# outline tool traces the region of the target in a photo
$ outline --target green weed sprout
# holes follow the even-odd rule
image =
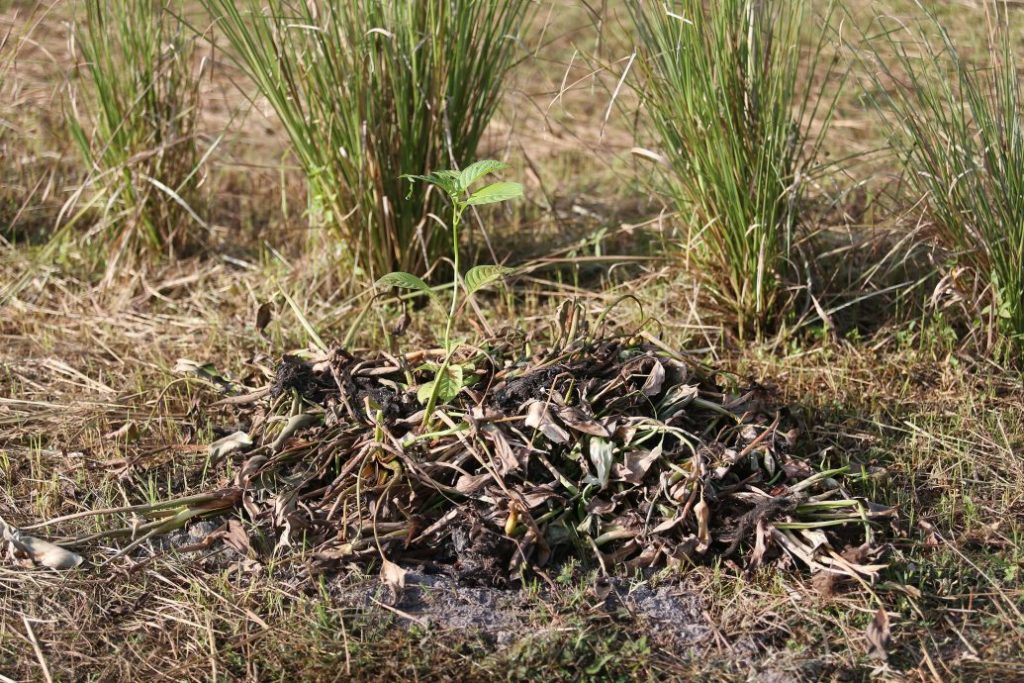
[[[459,310],[460,288],[466,298],[505,277],[512,269],[496,265],[481,265],[470,269],[464,277],[460,277],[460,229],[464,213],[469,207],[498,203],[522,197],[523,188],[520,183],[502,181],[492,183],[474,191],[471,187],[484,177],[507,168],[507,163],[491,160],[476,161],[461,171],[448,170],[436,171],[426,175],[405,175],[405,179],[424,182],[436,186],[446,194],[452,205],[451,232],[452,260],[454,273],[452,295],[443,338],[444,362],[434,368],[434,379],[420,387],[418,397],[426,406],[424,421],[428,423],[438,400],[447,403],[464,387],[461,367],[451,365],[451,361],[460,344],[452,340],[452,329]],[[434,290],[420,278],[410,273],[398,271],[387,274],[376,281],[376,288],[395,287],[423,292],[436,302],[437,296]]]

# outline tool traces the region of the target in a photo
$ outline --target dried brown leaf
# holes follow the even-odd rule
[[[535,400],[527,404],[527,415],[525,421],[526,426],[539,430],[553,443],[563,444],[569,441],[570,435],[566,430],[556,423],[550,410],[546,407],[545,403]]]
[[[614,467],[614,473],[615,479],[627,482],[638,486],[651,467],[662,455],[662,449],[660,444],[649,451],[636,450],[626,453],[622,464],[616,463]]]
[[[383,557],[382,562],[381,577],[390,594],[389,604],[393,606],[399,602],[404,591],[405,587],[405,583],[406,571],[396,564]]]
[[[4,524],[3,535],[15,551],[27,555],[34,563],[56,570],[67,570],[75,568],[82,564],[85,560],[82,556],[47,541],[32,536],[26,535],[16,529],[12,529]]]
[[[129,420],[120,427],[103,435],[103,439],[123,440],[127,442],[136,441],[140,435],[140,431],[137,423],[133,421]]]
[[[661,393],[666,376],[665,369],[661,363],[656,360],[644,384],[641,389],[644,394],[649,397],[655,396]]]
[[[611,438],[611,432],[603,425],[595,419],[574,406],[562,406],[557,409],[557,417],[568,426],[576,431],[586,434],[603,438]]]
[[[887,651],[891,638],[890,624],[888,614],[881,606],[876,613],[872,621],[868,626],[866,634],[869,646],[868,653],[870,657],[886,661],[888,657]]]
[[[271,321],[273,317],[273,302],[265,302],[259,306],[257,312],[255,326],[258,333],[265,336],[265,329]]]
[[[252,448],[253,442],[246,432],[242,431],[237,431],[210,444],[210,457],[213,461],[217,461],[235,452],[243,452]]]
[[[695,550],[700,554],[706,553],[711,543],[710,525],[711,517],[711,509],[702,497],[694,507],[694,511],[698,524],[698,533],[697,535],[699,543]]]
[[[491,473],[483,472],[485,473],[474,475],[465,474],[460,476],[456,483],[455,488],[461,493],[465,495],[470,495],[474,493],[484,486],[491,478]]]

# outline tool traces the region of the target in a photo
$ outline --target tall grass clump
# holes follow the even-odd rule
[[[423,175],[438,167],[456,167],[473,158],[482,136],[499,103],[503,78],[517,56],[519,34],[530,0],[325,0],[315,3],[298,0],[204,0],[241,65],[276,112],[307,177],[310,213],[315,226],[335,233],[360,280],[394,271],[422,272],[447,253],[443,225],[430,215],[441,208],[440,194],[426,185],[412,185],[402,176]]]
[[[935,15],[918,3],[926,18],[913,26],[883,17],[876,17],[882,30],[867,41],[873,85],[871,97],[886,122],[890,138],[905,167],[905,181],[917,198],[923,197],[940,239],[960,266],[979,277],[988,294],[989,309],[1010,342],[1009,349],[1024,350],[1024,118],[1021,83],[1007,7],[995,2],[989,12],[989,31],[981,64],[971,62],[962,54]]]
[[[638,0],[628,3],[639,36],[639,66],[644,77],[646,105],[670,168],[664,175],[665,189],[674,199],[684,220],[692,221],[690,247],[705,289],[723,310],[734,317],[739,337],[758,336],[773,324],[786,298],[782,294],[808,174],[818,153],[835,103],[824,96],[822,83],[832,74],[834,62],[828,62],[824,79],[818,69],[827,33],[810,38],[809,0],[680,0],[658,1]],[[817,133],[810,127],[817,116]]]
[[[84,199],[86,208],[100,209],[99,221],[87,234],[88,242],[101,249],[110,270],[126,257],[151,252],[177,256],[194,246],[200,222],[193,208],[197,195],[199,158],[196,134],[199,76],[193,62],[195,37],[179,16],[161,0],[85,0],[83,20],[74,34],[80,56],[79,79],[71,84],[66,117],[75,144],[88,168],[89,176],[78,197]]]

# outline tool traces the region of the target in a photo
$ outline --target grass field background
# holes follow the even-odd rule
[[[506,292],[486,297],[487,320],[546,330],[562,300],[576,296],[596,314],[608,310],[624,328],[650,317],[665,344],[694,352],[722,371],[772,387],[799,425],[802,454],[825,463],[868,462],[861,486],[866,498],[897,507],[899,520],[884,532],[889,567],[875,586],[824,582],[798,567],[764,568],[748,577],[730,562],[607,579],[596,568],[573,566],[540,576],[516,593],[480,593],[439,584],[420,615],[380,607],[378,572],[352,566],[341,575],[313,576],[298,555],[278,564],[223,563],[201,550],[59,574],[0,563],[0,674],[12,680],[297,680],[380,679],[473,680],[1022,680],[1024,643],[1024,395],[1019,360],[1000,343],[998,317],[939,240],[934,222],[904,191],[907,183],[867,94],[890,75],[867,72],[861,42],[875,10],[909,21],[921,15],[913,3],[847,0],[833,18],[820,65],[845,73],[821,154],[845,163],[806,187],[804,226],[792,253],[802,277],[801,303],[783,312],[784,326],[742,342],[688,255],[675,205],[658,191],[657,143],[637,88],[633,27],[623,2],[538,1],[494,119],[482,136],[476,157],[504,159],[512,168],[503,175],[524,183],[526,200],[470,221],[463,252],[468,262],[504,262],[521,269]],[[177,358],[213,363],[226,376],[238,377],[312,341],[303,319],[325,340],[351,339],[353,348],[379,349],[400,308],[365,317],[366,295],[338,265],[338,250],[308,216],[303,171],[275,114],[225,52],[200,3],[187,3],[182,16],[205,33],[194,47],[198,81],[197,154],[206,159],[192,193],[209,229],[197,254],[97,269],[89,249],[50,239],[68,218],[66,204],[88,177],[65,121],[68,88],[79,87],[82,67],[70,37],[84,13],[78,2],[36,3],[0,1],[0,37],[15,54],[0,76],[0,241],[0,516],[17,527],[79,511],[148,501],[203,489],[212,425],[201,408],[218,396],[174,373]],[[988,24],[982,2],[932,2],[933,8],[963,54],[984,57]],[[404,342],[410,349],[431,345],[443,320],[427,306],[414,312]],[[869,630],[882,609],[892,633],[886,661],[870,655]],[[509,621],[444,618],[476,608],[508,612]],[[264,335],[256,329],[257,310],[275,301]],[[100,220],[88,213],[74,230],[90,231]],[[644,306],[614,303],[628,293]]]

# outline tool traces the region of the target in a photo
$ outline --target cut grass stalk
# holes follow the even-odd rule
[[[972,64],[962,53],[936,15],[917,1],[917,7],[926,18],[913,26],[880,16],[875,19],[881,31],[866,41],[872,84],[870,98],[884,118],[893,145],[904,166],[906,183],[916,196],[923,198],[941,241],[959,267],[975,274],[988,292],[989,314],[997,319],[1011,350],[1024,350],[1024,107],[1008,9],[995,2],[988,8],[990,29],[985,65]]]
[[[197,198],[199,156],[195,135],[198,112],[198,75],[193,64],[194,36],[162,0],[126,0],[116,3],[89,0],[85,4],[85,18],[74,36],[82,59],[80,83],[71,86],[66,115],[71,135],[90,173],[85,185],[75,196],[102,212],[97,226],[86,234],[86,241],[96,246],[95,257],[106,262],[109,274],[128,258],[148,252],[181,255],[194,245],[199,221],[192,207]]]
[[[810,55],[804,54],[805,32],[811,20],[808,2],[731,0],[709,3],[699,0],[628,3],[638,33],[647,106],[669,166],[663,184],[689,222],[702,283],[717,304],[734,317],[739,337],[758,336],[772,325],[783,304],[783,277],[791,270],[789,263],[806,183],[834,110],[835,99],[825,98],[818,71],[828,32],[810,40]],[[834,71],[834,61],[825,74],[826,82]],[[832,10],[830,5],[825,18],[828,24]]]
[[[499,102],[503,77],[515,59],[518,32],[530,5],[529,1],[482,2],[478,0],[332,0],[315,4],[290,0],[203,0],[232,48],[236,59],[275,111],[307,176],[311,220],[335,235],[354,267],[355,279],[365,281],[393,271],[424,272],[448,252],[444,230],[430,215],[442,206],[437,192],[424,185],[410,185],[403,176],[428,174],[433,168],[458,167],[472,157]]]

